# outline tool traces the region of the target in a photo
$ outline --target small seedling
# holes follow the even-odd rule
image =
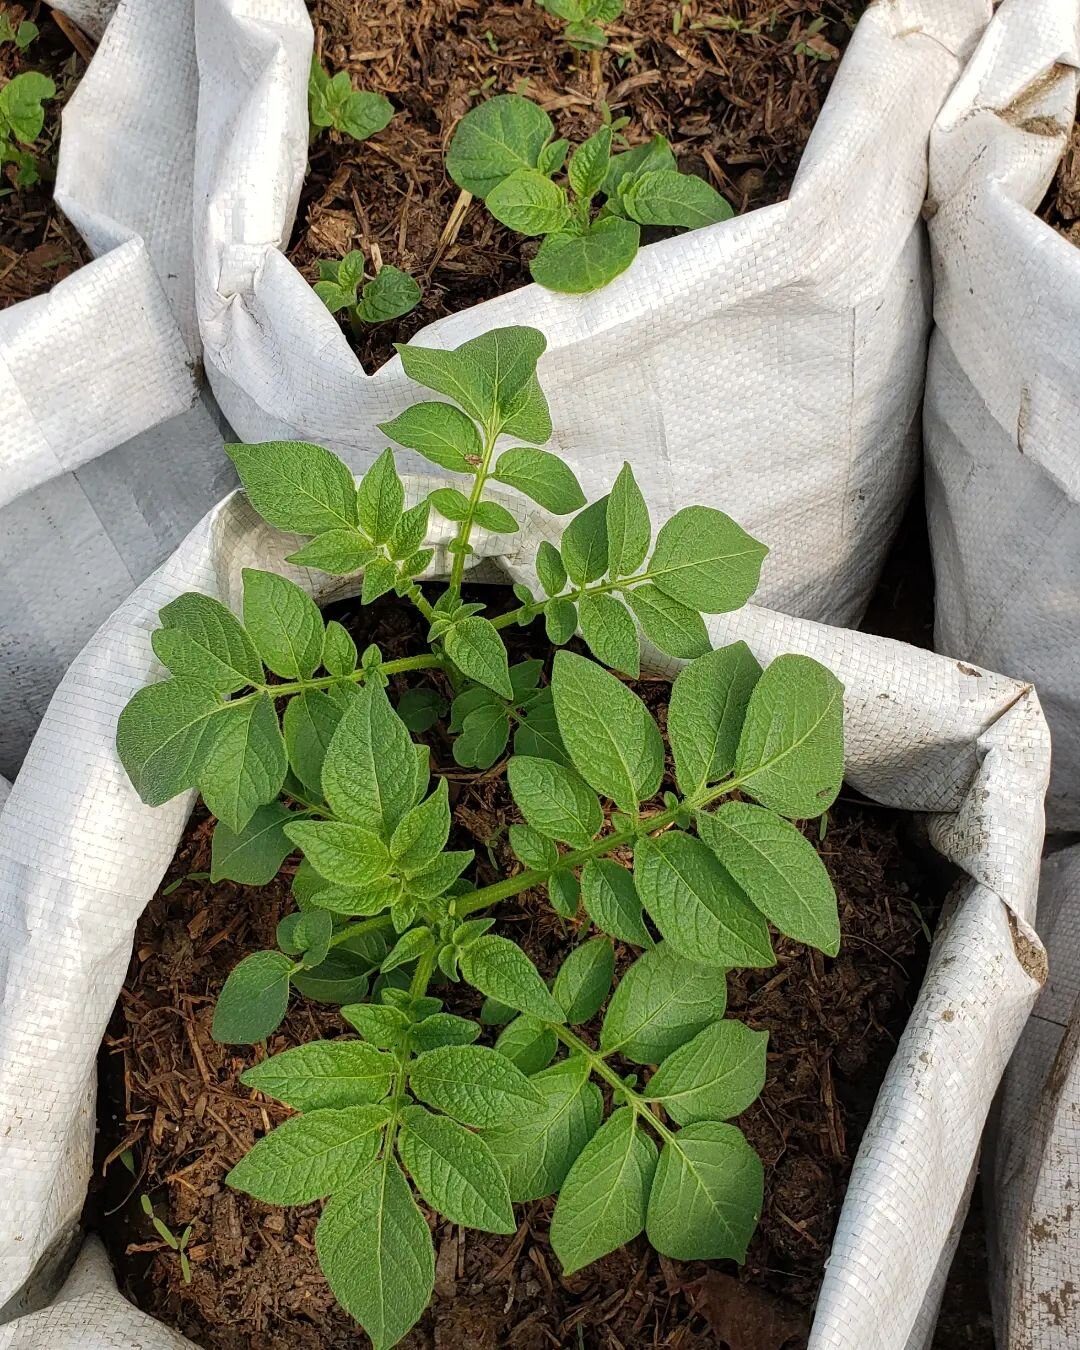
[[[645,1233],[658,1252],[677,1260],[743,1259],[763,1203],[763,1165],[733,1120],[757,1097],[765,1080],[767,1035],[725,1016],[727,971],[775,963],[770,927],[834,956],[841,941],[836,898],[823,862],[793,821],[822,817],[839,793],[843,758],[842,685],[827,669],[803,655],[778,655],[764,670],[741,641],[712,651],[704,616],[738,609],[755,590],[766,549],[715,507],[684,506],[656,530],[630,466],[589,506],[570,466],[544,448],[553,426],[536,370],[544,335],[522,327],[493,330],[450,351],[398,345],[405,376],[438,396],[412,405],[379,430],[457,478],[411,506],[388,448],[359,482],[329,450],[296,441],[230,447],[250,504],[271,526],[307,540],[287,561],[341,577],[362,573],[361,605],[392,591],[416,606],[429,626],[423,650],[389,660],[322,616],[308,593],[279,573],[245,569],[241,618],[207,595],[183,594],[162,609],[151,647],[171,676],[136,693],[119,718],[117,752],[141,798],[154,806],[196,786],[216,820],[211,877],[263,886],[296,849],[295,910],[280,921],[276,947],[247,955],[228,976],[215,1010],[212,1033],[221,1043],[259,1044],[281,1025],[292,993],[337,1005],[357,1036],[311,1041],[259,1060],[241,1080],[297,1112],[259,1140],[228,1174],[227,1183],[266,1204],[299,1205],[328,1197],[314,1237],[320,1263],[336,1296],[382,1350],[409,1334],[432,1296],[435,1268],[432,1230],[417,1200],[454,1223],[509,1235],[518,1227],[513,1206],[556,1195],[550,1242],[567,1275]],[[432,751],[411,734],[436,727],[460,766],[502,766],[520,820],[508,826],[513,871],[481,886],[471,850],[448,849],[452,822],[447,776],[432,777]],[[491,487],[499,484],[568,521],[558,544],[542,541],[530,563],[517,544],[517,608],[489,617],[461,591],[477,529],[514,536],[521,522]],[[517,941],[493,931],[500,903],[545,889],[556,914],[581,935],[549,985]],[[660,651],[685,663],[670,688],[665,737],[645,703],[619,676],[639,675],[640,633]],[[417,583],[436,555],[425,543],[432,509],[454,524],[448,581],[433,600]],[[554,657],[510,663],[502,633],[542,617]],[[444,1008],[462,981],[485,998],[478,1019]],[[433,685],[397,694],[393,677],[422,672]],[[597,660],[561,648],[579,631]],[[616,980],[615,942],[634,956]]]
[[[544,238],[529,268],[535,281],[552,290],[571,293],[589,292],[605,285],[631,265],[640,245],[641,225],[691,228],[727,220],[733,213],[730,204],[704,179],[680,173],[669,144],[663,136],[623,153],[612,154],[616,126],[609,122],[569,154],[569,142],[555,139],[551,118],[536,104],[516,94],[505,94],[479,105],[462,118],[448,150],[447,171],[456,184],[482,199],[495,219],[521,234]]]
[[[167,1225],[156,1215],[149,1195],[143,1194],[140,1198],[141,1207],[144,1213],[150,1219],[155,1230],[163,1242],[178,1255],[183,1280],[185,1284],[191,1284],[192,1275],[187,1251],[192,1232],[192,1225],[188,1224],[179,1236],[175,1235]]]
[[[1,14],[0,19],[0,46],[7,44],[14,44],[19,51],[25,52],[39,35],[39,30],[36,24],[28,20],[21,20],[16,27],[7,14]]]
[[[161,890],[161,896],[166,897],[176,892],[183,885],[193,881],[210,880],[210,872],[194,871],[176,878]]]
[[[338,72],[331,77],[322,67],[317,58],[313,56],[309,76],[309,117],[312,139],[324,128],[330,128],[360,141],[365,140],[387,127],[394,114],[393,105],[382,95],[374,92],[354,90],[347,72]]]
[[[365,258],[359,250],[352,250],[341,261],[319,260],[318,265],[320,280],[314,284],[314,289],[332,314],[345,310],[355,332],[363,325],[377,324],[403,315],[414,309],[421,299],[421,289],[413,278],[396,267],[385,265],[369,280],[365,281]]]
[[[818,17],[812,21],[802,31],[794,45],[794,55],[801,55],[813,60],[824,63],[835,61],[839,55],[839,50],[824,37],[823,32],[826,22],[825,17]]]
[[[607,46],[608,36],[601,25],[613,22],[619,18],[623,10],[622,0],[538,0],[540,7],[553,16],[565,21],[564,37],[571,46],[580,50],[592,50]]]
[[[19,147],[32,146],[43,129],[45,113],[43,103],[56,95],[56,86],[50,78],[32,70],[16,76],[0,89],[0,164],[11,164],[14,168],[11,180],[16,188],[35,186],[40,180],[39,160],[28,150]]]

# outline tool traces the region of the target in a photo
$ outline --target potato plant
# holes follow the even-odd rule
[[[365,140],[385,128],[392,119],[394,112],[392,104],[381,94],[369,91],[354,90],[347,72],[340,71],[331,76],[324,70],[317,57],[313,55],[309,76],[308,94],[310,135],[313,140],[323,129],[331,128],[358,141]]]
[[[571,152],[566,139],[555,140],[552,120],[540,106],[515,93],[496,96],[468,112],[458,125],[447,155],[446,170],[457,185],[483,200],[494,218],[520,234],[543,237],[530,269],[533,280],[552,290],[580,294],[604,287],[629,266],[638,252],[642,226],[694,228],[728,219],[733,213],[729,203],[709,184],[695,176],[680,173],[668,141],[661,135],[631,150],[612,154],[613,128],[607,124]]]
[[[41,175],[39,162],[31,150],[43,130],[45,116],[44,103],[56,95],[56,87],[52,79],[38,72],[30,71],[15,76],[0,88],[0,165],[10,164],[12,168],[10,180],[16,188],[31,187],[39,183]]]
[[[623,10],[622,0],[539,0],[540,7],[548,13],[565,21],[564,36],[571,46],[581,50],[593,50],[607,46],[608,36],[602,25],[613,22],[619,18]]]
[[[344,310],[354,330],[400,317],[414,309],[421,299],[421,287],[410,275],[391,265],[384,265],[368,279],[364,256],[359,250],[352,250],[340,260],[318,260],[319,279],[313,288],[333,315]]]
[[[556,1195],[550,1242],[568,1274],[644,1233],[657,1250],[675,1259],[743,1258],[762,1206],[763,1166],[733,1120],[756,1098],[765,1080],[767,1036],[725,1016],[727,970],[775,963],[770,928],[835,955],[840,941],[836,899],[823,863],[793,821],[822,816],[836,797],[842,776],[842,686],[828,670],[803,655],[780,655],[763,670],[743,642],[712,650],[703,616],[738,609],[754,591],[766,550],[718,509],[691,504],[656,529],[628,465],[605,497],[588,505],[572,469],[542,446],[553,428],[536,371],[544,336],[521,327],[495,330],[448,351],[400,346],[406,375],[438,397],[415,403],[380,429],[455,477],[411,506],[388,448],[358,483],[330,451],[302,442],[231,447],[251,505],[272,525],[303,538],[290,563],[360,580],[362,605],[393,590],[428,622],[427,649],[388,660],[324,618],[304,590],[277,572],[245,570],[241,617],[207,595],[185,594],[165,605],[151,643],[169,677],[138,691],[120,716],[116,747],[135,788],[152,805],[195,787],[216,819],[211,878],[265,885],[297,849],[296,910],[281,921],[275,948],[247,955],[230,974],[216,1006],[212,1033],[223,1043],[260,1044],[280,1025],[292,993],[337,1004],[355,1034],[301,1044],[256,1062],[241,1081],[296,1111],[237,1162],[228,1183],[268,1204],[299,1205],[326,1198],[315,1241],[330,1287],[380,1350],[397,1343],[424,1312],[435,1280],[432,1235],[417,1200],[453,1222],[501,1234],[515,1231],[514,1205]],[[481,886],[471,851],[452,847],[449,787],[413,735],[441,718],[455,736],[459,763],[502,766],[520,818],[507,832],[520,868]],[[491,617],[461,592],[477,531],[517,532],[520,518],[490,491],[497,483],[570,520],[558,546],[542,541],[535,555],[536,587],[515,586],[518,607]],[[579,937],[549,986],[521,945],[495,930],[500,901],[542,891]],[[639,674],[639,629],[659,650],[686,661],[670,688],[666,740],[639,695],[614,673]],[[502,634],[542,617],[555,653],[547,681],[542,660],[510,662]],[[447,582],[433,600],[417,580],[442,562],[426,542],[432,509],[452,523]],[[393,676],[431,672],[437,683],[393,696]],[[474,1006],[454,993],[461,983],[485,996],[478,1019],[450,1009]],[[615,943],[638,953],[616,981]],[[564,648],[578,629],[596,660]]]

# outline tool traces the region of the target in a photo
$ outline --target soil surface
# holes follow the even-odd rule
[[[1058,232],[1075,244],[1080,246],[1080,105],[1078,105],[1077,118],[1072,127],[1068,144],[1049,191],[1037,213]]]
[[[49,75],[57,87],[56,97],[47,103],[44,129],[32,149],[39,162],[41,182],[30,188],[14,188],[14,167],[6,164],[0,174],[0,190],[6,194],[0,200],[0,309],[44,292],[89,260],[89,254],[75,228],[64,218],[52,199],[60,129],[60,113],[82,75],[94,45],[68,20],[40,3],[6,4],[0,0],[0,14],[9,18],[14,29],[26,18],[38,24],[40,35],[22,52],[11,42],[0,45],[0,86],[18,74],[33,70]]]
[[[313,282],[318,258],[338,258],[354,247],[415,275],[425,292],[419,307],[403,319],[371,329],[353,345],[369,373],[393,354],[392,341],[405,341],[432,320],[530,282],[527,263],[536,246],[498,224],[478,201],[461,210],[459,188],[444,174],[444,157],[457,122],[475,104],[496,93],[521,92],[548,110],[560,135],[576,144],[600,128],[606,107],[615,119],[629,117],[623,133],[629,146],[661,133],[671,141],[681,169],[709,180],[741,212],[784,199],[863,1],[849,0],[626,0],[622,17],[606,27],[610,44],[592,53],[575,51],[561,36],[565,25],[528,0],[309,0],[318,52],[327,71],[348,71],[355,87],[382,92],[398,110],[389,127],[363,143],[326,131],[315,140],[289,256]]]
[[[835,960],[778,937],[776,968],[729,975],[730,1014],[771,1032],[768,1080],[763,1096],[738,1121],[766,1164],[764,1214],[746,1263],[677,1263],[658,1256],[643,1239],[564,1280],[547,1241],[552,1200],[519,1207],[520,1226],[514,1237],[494,1237],[433,1220],[439,1269],[433,1306],[403,1344],[413,1350],[669,1347],[673,1350],[792,1350],[805,1345],[810,1314],[858,1142],[923,973],[929,934],[948,881],[913,834],[911,819],[844,794],[830,815],[826,837],[809,830],[838,890],[843,940]],[[335,1303],[319,1271],[312,1240],[320,1206],[274,1210],[225,1187],[224,1174],[256,1140],[290,1113],[240,1087],[237,1076],[258,1057],[255,1051],[214,1044],[208,1033],[216,996],[229,971],[247,951],[273,945],[276,922],[292,908],[288,872],[263,888],[206,884],[212,824],[201,810],[195,814],[162,889],[140,921],[130,970],[102,1056],[98,1216],[125,1289],[138,1304],[212,1350],[297,1350],[365,1346],[368,1340]],[[481,885],[515,868],[504,827],[517,816],[501,765],[485,773],[461,770],[437,727],[429,736],[435,767],[450,780],[458,846],[476,846]],[[577,938],[578,924],[560,921],[540,894],[528,893],[499,907],[498,930],[517,939],[549,977]],[[359,645],[376,640],[388,658],[418,646],[412,614],[391,600],[369,608],[337,607],[349,627],[364,615]],[[335,1009],[297,998],[265,1052],[349,1031]],[[191,1223],[192,1283],[185,1286],[177,1257],[154,1234],[138,1205],[144,1192],[176,1233]],[[480,1000],[460,985],[439,990],[451,1011],[475,1012]],[[667,685],[644,681],[636,686],[663,725]],[[546,654],[541,634],[514,630],[517,658]],[[130,1148],[135,1178],[116,1160]],[[620,971],[636,953],[619,947]]]

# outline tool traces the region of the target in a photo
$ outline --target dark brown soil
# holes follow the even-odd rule
[[[1037,213],[1058,232],[1075,244],[1080,245],[1080,120],[1074,122],[1066,149],[1048,193]]]
[[[0,174],[0,188],[11,189],[0,201],[0,309],[42,293],[90,259],[78,232],[62,215],[52,199],[60,126],[60,112],[82,75],[93,44],[70,22],[41,3],[7,4],[0,0],[0,14],[8,16],[16,29],[23,18],[38,24],[41,35],[22,53],[11,42],[0,46],[0,86],[16,75],[32,69],[51,76],[57,88],[57,96],[46,105],[45,127],[32,150],[40,162],[41,183],[29,188],[13,188],[14,167],[6,164]]]
[[[311,281],[316,279],[315,261],[359,248],[415,275],[425,291],[421,305],[404,319],[372,329],[354,345],[369,372],[393,355],[391,342],[407,340],[426,323],[527,283],[530,245],[494,221],[480,202],[458,211],[459,191],[443,170],[445,152],[459,117],[488,95],[518,91],[540,103],[555,121],[557,134],[577,143],[600,128],[605,103],[615,118],[630,117],[624,133],[630,145],[661,133],[671,141],[682,169],[708,179],[740,212],[784,199],[863,0],[626,0],[623,17],[608,27],[610,45],[594,54],[576,52],[562,38],[563,24],[526,0],[309,0],[321,60],[328,71],[347,70],[355,86],[384,93],[399,111],[387,129],[362,144],[328,131],[312,145],[309,173],[288,255]]]
[[[436,1223],[438,1275],[435,1303],[404,1343],[411,1350],[493,1350],[497,1347],[668,1347],[680,1350],[791,1350],[805,1345],[810,1314],[858,1141],[921,978],[929,931],[946,884],[902,816],[845,794],[831,813],[825,840],[813,837],[838,889],[843,937],[842,953],[833,961],[780,938],[778,967],[729,977],[730,1012],[770,1034],[769,1077],[764,1094],[739,1122],[766,1164],[764,1215],[746,1263],[676,1263],[656,1255],[643,1238],[571,1278],[563,1279],[546,1237],[552,1202],[522,1206],[518,1234],[504,1239]],[[205,882],[212,824],[201,811],[194,816],[165,883],[140,922],[128,979],[103,1051],[99,1116],[104,1194],[95,1203],[118,1212],[100,1220],[126,1290],[138,1304],[213,1350],[287,1350],[365,1346],[368,1340],[331,1299],[311,1244],[319,1206],[276,1211],[224,1187],[223,1176],[253,1142],[289,1112],[256,1099],[236,1081],[256,1053],[215,1044],[208,1033],[215,998],[229,971],[248,950],[273,945],[276,921],[292,907],[287,874],[263,889]],[[433,760],[450,781],[459,840],[477,846],[481,883],[512,867],[504,825],[516,815],[500,766],[480,775],[454,766],[443,737],[432,734]],[[529,893],[500,907],[499,929],[518,939],[545,973],[552,974],[575,938],[576,925],[561,922],[541,896]],[[297,999],[266,1051],[348,1031],[335,1010]],[[388,657],[417,646],[412,612],[385,601],[365,612],[364,641],[377,640]],[[155,1238],[137,1204],[144,1191],[176,1232],[191,1222],[192,1284],[184,1285],[177,1257]],[[667,685],[642,681],[638,688],[663,723]],[[477,1000],[456,985],[441,991],[451,1009],[474,1011]],[[545,650],[537,634],[519,633],[519,656]],[[133,1150],[137,1181],[115,1161],[124,1147]]]

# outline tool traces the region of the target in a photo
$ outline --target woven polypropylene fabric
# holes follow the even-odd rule
[[[418,334],[419,343],[449,347],[494,326],[523,322],[543,330],[550,344],[539,368],[554,418],[554,447],[575,467],[589,497],[606,491],[625,457],[660,512],[695,500],[724,508],[774,549],[764,568],[761,600],[775,609],[835,623],[852,622],[861,614],[915,474],[929,298],[921,209],[926,187],[925,144],[930,125],[991,11],[986,0],[897,0],[869,8],[853,35],[786,202],[643,248],[630,269],[596,294],[566,297],[532,285],[443,320]],[[279,250],[289,234],[307,162],[307,82],[313,35],[303,0],[196,0],[201,89],[196,178],[196,286],[208,375],[227,417],[247,441],[297,437],[332,446],[359,471],[384,445],[372,429],[416,397],[396,358],[370,377],[363,372],[334,318]]]
[[[1050,829],[1080,829],[1080,667],[1076,659],[1080,628],[1080,457],[1076,449],[1080,419],[1080,251],[1033,214],[1052,178],[1073,123],[1080,77],[1080,0],[1005,0],[935,123],[930,142],[930,234],[934,272],[934,315],[925,409],[928,505],[937,589],[936,641],[939,648],[1032,680],[1038,689],[1054,738],[1054,770],[1046,814]]]
[[[1080,845],[1048,857],[1040,882],[1039,921],[1050,963],[1050,976],[1006,1074],[991,1170],[996,1226],[992,1279],[999,1350],[1074,1350],[1080,1321],[1080,1059]]]
[[[64,113],[56,198],[97,256],[53,289],[0,313],[0,695],[6,712],[0,728],[0,773],[14,774],[61,674],[101,622],[173,550],[191,527],[237,481],[221,449],[226,430],[211,398],[200,395],[192,252],[192,192],[197,89],[192,0],[125,0],[105,31],[96,55]],[[69,0],[59,7],[97,35],[114,4]]]
[[[899,644],[751,607],[711,622],[715,642],[745,638],[762,661],[786,651],[804,652],[828,664],[845,683],[847,780],[878,801],[931,815],[933,841],[968,875],[955,912],[938,936],[924,987],[888,1074],[854,1169],[821,1296],[811,1343],[815,1350],[904,1350],[932,1324],[943,1254],[954,1237],[982,1126],[1002,1066],[1039,988],[1039,946],[1031,931],[1048,761],[1047,731],[1033,690],[1005,678]],[[137,800],[112,745],[118,713],[134,691],[160,672],[148,642],[160,607],[188,588],[205,591],[237,606],[244,566],[282,569],[323,601],[346,593],[349,586],[283,563],[296,541],[264,525],[239,495],[210,512],[169,561],[123,604],[82,652],[58,689],[0,818],[0,1128],[5,1145],[0,1155],[0,1305],[22,1314],[7,1330],[11,1345],[51,1347],[77,1331],[82,1349],[172,1350],[177,1338],[164,1330],[118,1330],[117,1307],[106,1298],[74,1300],[47,1313],[50,1339],[33,1340],[35,1308],[81,1210],[91,1157],[93,1068],[99,1042],[126,971],[134,925],[169,864],[191,805],[190,794],[155,810]],[[479,554],[517,580],[536,583],[529,565],[540,537],[556,538],[560,525],[538,510],[529,511],[518,537],[482,535]],[[445,567],[449,525],[433,536],[434,568]],[[419,500],[438,480],[411,478],[408,499]],[[669,674],[675,666],[653,653],[652,669]],[[33,1296],[18,1291],[37,1272]]]

